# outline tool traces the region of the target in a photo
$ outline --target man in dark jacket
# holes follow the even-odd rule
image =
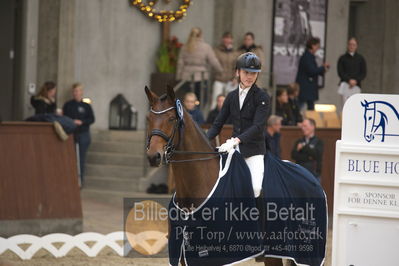
[[[90,104],[83,102],[83,88],[81,84],[78,83],[73,85],[72,90],[73,95],[73,99],[65,103],[63,107],[63,111],[64,115],[69,117],[74,120],[74,122],[77,126],[74,135],[75,142],[78,144],[79,150],[80,179],[81,185],[82,187],[84,183],[84,170],[86,154],[88,149],[91,142],[90,131],[90,126],[95,120],[92,108],[91,108]]]
[[[271,152],[274,155],[279,158],[281,157],[280,139],[281,135],[280,132],[282,124],[282,118],[276,115],[272,115],[268,118],[267,123],[267,125],[265,137],[265,141],[267,150]]]
[[[340,85],[338,93],[342,95],[344,102],[352,95],[361,92],[361,81],[365,79],[367,73],[367,69],[366,62],[363,56],[356,52],[358,46],[356,38],[351,38],[348,42],[347,52],[339,58],[338,62],[337,67],[338,74],[340,78]]]
[[[259,196],[261,191],[264,171],[264,156],[266,149],[264,135],[264,130],[267,116],[269,109],[269,96],[261,89],[257,87],[255,83],[261,70],[261,60],[253,53],[249,52],[243,54],[238,57],[236,65],[236,74],[239,80],[239,84],[238,88],[228,94],[225,100],[222,108],[214,123],[207,133],[209,139],[213,139],[219,133],[230,116],[233,126],[233,136],[218,148],[220,152],[228,152],[237,147],[242,155],[245,159],[250,170],[251,174],[255,197]]]
[[[296,141],[292,150],[291,156],[295,161],[298,164],[309,170],[312,174],[320,180],[322,168],[323,143],[320,139],[315,136],[315,128],[316,124],[313,119],[305,119],[302,124],[302,129],[304,136]]]
[[[216,101],[217,106],[214,109],[209,112],[206,122],[208,124],[213,124],[223,105],[225,98],[226,97],[222,94],[221,94],[217,96]],[[231,124],[231,121],[229,117],[225,124]]]
[[[306,49],[304,53],[301,57],[299,62],[297,75],[296,80],[300,87],[299,100],[302,107],[306,102],[308,110],[314,110],[314,102],[319,98],[318,91],[319,87],[318,82],[318,77],[323,75],[329,68],[329,64],[324,62],[324,65],[319,67],[317,64],[315,55],[317,51],[320,47],[320,38],[313,37],[309,39],[306,45]]]
[[[205,123],[203,115],[201,111],[197,106],[196,104],[198,101],[198,100],[195,93],[189,92],[185,94],[183,104],[187,111],[192,117],[195,122],[200,126]]]

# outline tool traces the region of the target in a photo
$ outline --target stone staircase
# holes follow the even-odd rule
[[[122,131],[92,130],[92,142],[87,155],[86,163],[85,186],[82,190],[82,197],[87,197],[102,201],[116,203],[121,203],[124,197],[131,197],[136,195],[139,190],[140,181],[145,175],[148,165],[145,154],[145,131]]]

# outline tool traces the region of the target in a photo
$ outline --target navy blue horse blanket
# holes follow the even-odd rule
[[[292,259],[297,265],[318,266],[324,264],[327,232],[327,208],[325,194],[318,180],[306,169],[296,164],[286,161],[281,161],[269,153],[265,157],[265,174],[263,182],[263,200],[260,204],[254,196],[249,169],[240,153],[233,151],[226,155],[221,155],[219,177],[211,192],[201,205],[193,210],[181,208],[174,195],[169,205],[169,215],[170,229],[168,242],[170,265],[176,266],[182,258],[188,266],[207,265],[229,265],[260,256]]]

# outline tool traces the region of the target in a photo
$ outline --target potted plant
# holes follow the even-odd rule
[[[177,83],[175,78],[178,56],[180,50],[183,44],[179,42],[177,37],[173,35],[173,37],[167,40],[162,43],[158,52],[158,58],[156,62],[157,72],[151,74],[151,87],[154,92],[161,94],[164,90],[166,84],[171,84],[169,85],[173,86]]]

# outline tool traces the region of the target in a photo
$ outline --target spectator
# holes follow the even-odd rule
[[[188,91],[190,90],[190,82],[194,80],[194,89],[197,99],[203,100],[207,98],[207,84],[205,84],[204,93],[204,99],[200,98],[201,82],[202,80],[206,81],[209,77],[208,68],[209,65],[213,67],[217,72],[222,72],[223,70],[211,46],[203,41],[202,36],[202,30],[196,27],[191,30],[187,43],[182,48],[179,54],[177,65],[176,79],[188,81],[183,86],[183,90]],[[204,106],[206,102],[200,104]]]
[[[272,153],[274,155],[279,158],[281,157],[280,140],[281,135],[280,132],[282,124],[282,118],[278,116],[274,115],[272,115],[268,118],[267,122],[267,126],[265,135],[266,149]]]
[[[356,38],[352,38],[348,40],[347,52],[339,58],[337,66],[338,74],[340,78],[340,84],[338,92],[343,98],[344,103],[350,96],[357,93],[361,93],[361,81],[366,78],[367,70],[366,62],[363,56],[357,53],[358,44]]]
[[[296,141],[292,150],[291,156],[297,163],[301,165],[307,169],[316,177],[320,180],[322,168],[323,143],[320,139],[315,136],[315,130],[316,124],[313,119],[305,119],[302,124],[302,129],[304,137],[301,138]]]
[[[53,81],[48,81],[44,83],[39,92],[36,96],[32,96],[31,99],[31,103],[35,110],[35,114],[55,114],[56,112],[57,107],[56,102],[56,85]]]
[[[205,123],[203,116],[203,115],[199,108],[197,108],[196,104],[198,100],[195,94],[190,92],[189,92],[185,94],[184,100],[183,102],[184,106],[188,112],[192,117],[195,122],[200,126]]]
[[[238,55],[233,49],[233,35],[229,32],[225,32],[223,35],[221,44],[215,48],[215,54],[217,58],[221,64],[223,71],[215,74],[215,80],[213,86],[212,99],[211,108],[215,108],[217,104],[216,103],[217,95],[229,93],[230,91],[234,90],[237,84],[235,80],[235,62]]]
[[[319,50],[320,46],[320,39],[316,37],[312,37],[307,41],[306,45],[306,49],[304,53],[300,58],[296,80],[300,87],[299,98],[300,104],[302,108],[306,102],[308,110],[314,110],[314,102],[319,99],[318,92],[319,88],[318,81],[318,77],[323,75],[329,68],[329,64],[324,62],[323,66],[318,67],[317,64],[315,54]]]
[[[289,104],[287,91],[285,88],[281,88],[277,90],[276,95],[276,115],[282,117],[282,125],[296,125],[292,111]]]
[[[238,50],[239,54],[245,53],[248,52],[252,52],[256,54],[261,61],[262,67],[262,71],[264,71],[265,61],[265,55],[262,47],[255,44],[255,37],[254,33],[250,32],[247,32],[244,36],[243,44]],[[261,77],[258,77],[257,83],[258,87],[262,88],[266,87]]]
[[[213,124],[223,105],[225,98],[226,97],[222,94],[221,94],[217,96],[216,101],[217,105],[208,115],[206,122],[208,124]],[[230,118],[228,118],[225,124],[231,124]]]
[[[74,133],[75,144],[78,144],[79,149],[80,181],[82,187],[84,184],[85,160],[87,151],[89,147],[91,142],[90,131],[90,125],[94,123],[95,119],[91,106],[87,103],[83,102],[83,85],[77,83],[72,86],[73,99],[69,101],[64,104],[63,109],[64,115],[70,117],[74,122],[78,126]]]
[[[61,111],[57,113],[57,107],[55,98],[56,96],[56,84],[51,81],[46,81],[43,85],[37,95],[31,97],[31,103],[35,110],[35,115],[27,118],[26,121],[35,122],[49,122],[53,123],[55,131],[61,140],[66,141],[68,138],[68,134],[73,133],[76,128],[72,120],[67,117],[61,115]]]
[[[304,120],[300,111],[300,107],[298,98],[299,94],[299,86],[297,83],[293,83],[289,85],[287,90],[288,98],[288,102],[292,111],[293,116],[294,120],[294,124],[299,125]]]

